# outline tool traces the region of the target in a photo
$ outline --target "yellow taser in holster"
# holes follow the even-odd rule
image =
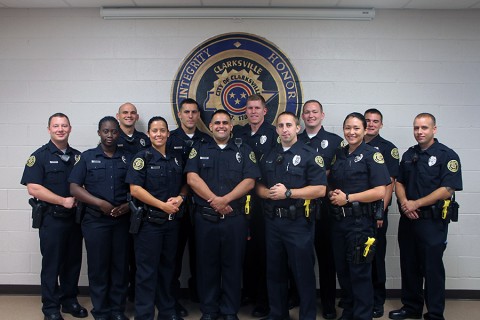
[[[244,210],[245,210],[245,214],[248,215],[250,214],[250,205],[251,195],[246,195],[246,200]]]
[[[375,241],[375,238],[369,237],[368,237],[367,241],[365,243],[365,248],[363,254],[364,257],[368,257],[367,256],[370,250],[371,244],[372,246]]]
[[[447,217],[448,212],[448,208],[450,204],[451,200],[447,199],[448,200],[444,200],[444,203],[442,209],[442,219],[444,219],[444,221]]]
[[[305,213],[305,217],[308,219],[310,216],[310,204],[311,200],[309,199],[304,201]]]

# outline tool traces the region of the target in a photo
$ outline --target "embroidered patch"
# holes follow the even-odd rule
[[[28,167],[32,167],[35,163],[36,161],[36,157],[32,155],[32,156],[29,157],[26,163],[26,164]]]
[[[189,154],[189,159],[192,159],[196,157],[197,156],[197,152],[195,148],[192,148]]]
[[[373,156],[374,161],[378,163],[382,164],[384,163],[384,159],[382,154],[380,152],[376,152]]]
[[[250,160],[254,163],[256,163],[256,158],[254,152],[252,152],[254,151],[250,152],[249,156]]]
[[[457,160],[450,160],[447,165],[448,170],[455,173],[456,172],[457,172],[459,168],[459,164]]]
[[[141,158],[136,158],[133,162],[133,168],[138,171],[139,170],[143,169],[144,167],[144,160]]]
[[[348,143],[344,140],[343,139],[340,145],[342,148],[348,145]]]
[[[393,158],[398,160],[399,158],[399,153],[398,148],[393,148],[391,151],[391,155]]]
[[[317,156],[315,157],[315,161],[320,167],[324,167],[324,161],[323,157],[319,156]]]

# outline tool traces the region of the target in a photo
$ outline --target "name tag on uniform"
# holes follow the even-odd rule
[[[160,166],[151,166],[151,169],[155,170],[156,169],[160,169]]]
[[[208,157],[200,157],[201,160],[207,160],[210,158]]]
[[[174,149],[183,149],[183,147],[181,146],[174,146]]]
[[[58,164],[60,162],[56,161],[50,161],[51,164],[56,164],[54,163]]]
[[[91,160],[91,163],[101,163],[101,161],[99,160]]]

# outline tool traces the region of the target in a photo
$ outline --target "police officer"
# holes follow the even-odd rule
[[[83,152],[79,161],[75,164],[69,179],[71,192],[77,199],[85,204],[85,216],[82,222],[82,227],[87,253],[89,287],[93,308],[91,312],[96,320],[123,320],[127,319],[124,314],[127,289],[127,277],[128,273],[127,252],[129,221],[129,209],[127,201],[128,185],[125,181],[130,155],[117,146],[120,128],[118,122],[115,118],[108,116],[101,119],[98,126],[98,134],[101,141],[97,147]]]
[[[372,108],[365,111],[364,114],[367,124],[367,131],[364,139],[367,144],[372,146],[382,154],[390,176],[391,183],[386,186],[386,192],[383,201],[383,205],[384,211],[382,219],[376,221],[377,225],[376,234],[376,247],[375,256],[372,265],[372,277],[374,293],[374,300],[373,317],[378,318],[382,317],[384,313],[384,305],[386,297],[386,287],[385,289],[386,277],[385,261],[387,241],[386,240],[386,234],[388,226],[388,209],[391,203],[392,195],[395,179],[398,175],[399,165],[399,155],[397,147],[394,144],[380,136],[380,131],[383,126],[383,115],[378,109]]]
[[[403,304],[402,308],[389,312],[389,319],[421,319],[424,303],[428,309],[424,319],[444,319],[445,297],[445,271],[443,263],[443,254],[447,243],[448,223],[451,218],[451,202],[443,200],[450,200],[455,191],[462,191],[462,179],[460,161],[458,156],[454,151],[442,144],[434,137],[437,130],[435,117],[428,113],[420,113],[414,118],[413,128],[414,136],[418,144],[410,148],[404,153],[401,162],[395,190],[401,213],[399,224],[398,239],[400,250],[400,261],[402,280],[402,289],[401,300]],[[426,286],[423,291],[423,282]]]
[[[235,320],[240,306],[242,265],[244,256],[247,233],[247,223],[245,215],[245,208],[248,204],[244,196],[254,187],[255,179],[259,177],[259,170],[256,164],[255,155],[248,145],[238,140],[233,141],[230,137],[233,125],[229,114],[224,109],[214,111],[209,127],[213,134],[214,141],[197,143],[192,149],[185,169],[188,183],[194,192],[194,197],[196,205],[195,218],[195,232],[197,248],[197,268],[198,290],[203,320],[217,319],[221,314],[225,320]]]
[[[276,127],[281,143],[264,156],[260,163],[262,177],[257,186],[257,193],[264,201],[266,233],[267,271],[267,282],[270,311],[269,315],[266,319],[280,320],[289,319],[288,301],[288,266],[290,266],[299,290],[300,303],[299,320],[316,319],[316,292],[314,266],[314,226],[312,200],[324,196],[326,191],[326,177],[324,167],[323,158],[311,148],[296,139],[300,129],[299,120],[292,112],[281,112],[277,118]]]
[[[249,241],[247,241],[244,267],[243,282],[243,300],[246,301],[252,300],[255,304],[251,314],[254,317],[265,317],[269,313],[266,279],[266,259],[265,236],[265,224],[261,201],[254,191],[252,195],[249,225]],[[255,154],[256,159],[261,159],[263,155],[267,153],[278,144],[275,126],[265,121],[265,116],[267,113],[267,107],[264,99],[261,95],[253,94],[247,98],[245,114],[249,122],[243,126],[238,125],[234,127],[234,137],[240,138],[251,147]]]
[[[148,123],[148,134],[152,145],[147,149],[136,154],[133,161],[128,170],[126,181],[130,186],[131,195],[143,203],[145,211],[143,217],[144,221],[134,238],[137,267],[136,280],[135,319],[140,320],[144,319],[149,320],[155,318],[155,303],[158,309],[158,319],[182,320],[177,314],[171,285],[173,278],[175,266],[175,258],[178,239],[179,225],[177,214],[186,196],[187,188],[183,174],[183,167],[182,156],[167,152],[166,145],[169,134],[168,125],[165,119],[157,116],[150,119]]]
[[[180,304],[179,300],[180,290],[180,282],[179,278],[182,270],[184,250],[188,241],[189,264],[191,277],[188,281],[191,299],[198,302],[198,297],[196,283],[196,265],[195,244],[194,229],[192,224],[190,212],[193,210],[193,205],[191,195],[187,195],[186,207],[183,216],[180,220],[180,224],[179,237],[175,262],[176,267],[174,272],[173,285],[177,313],[182,317],[188,316],[188,312],[186,308]],[[197,124],[200,118],[200,110],[197,102],[193,99],[187,98],[180,103],[178,115],[181,123],[179,127],[171,132],[167,142],[167,149],[171,152],[175,152],[181,156],[185,165],[193,144],[201,140],[208,141],[213,140],[209,135],[197,129]]]
[[[331,224],[330,217],[328,213],[329,201],[327,197],[319,199],[319,217],[317,217],[315,224],[315,248],[318,260],[320,293],[322,308],[322,316],[326,319],[336,319],[335,303],[336,289],[336,273],[335,269],[331,237]],[[310,100],[304,103],[302,114],[302,118],[305,124],[305,130],[298,137],[298,139],[316,150],[321,155],[324,160],[326,171],[328,175],[336,150],[340,147],[343,140],[341,137],[333,133],[326,131],[322,124],[325,117],[323,107],[319,101],[315,100]]]
[[[137,131],[135,127],[136,124],[139,119],[139,115],[136,106],[129,102],[126,102],[120,106],[117,115],[116,113],[116,118],[119,122],[120,126],[120,133],[117,144],[132,155],[134,155],[141,150],[150,147],[150,141],[146,135],[142,132]],[[133,247],[133,239],[132,235],[129,235],[128,255],[129,267],[128,283],[129,281],[128,297],[129,301],[134,301],[135,293],[134,289],[135,287],[135,275],[136,269],[135,264],[135,253]]]
[[[146,148],[150,146],[150,141],[146,134],[142,132],[137,131],[135,127],[136,124],[139,119],[139,115],[135,106],[132,103],[128,102],[120,106],[116,117],[120,125],[120,134],[117,142],[119,147],[121,147],[128,152],[133,155],[142,149]]]
[[[340,319],[371,320],[373,313],[373,293],[371,264],[374,254],[374,226],[373,201],[378,206],[378,200],[384,199],[386,187],[391,181],[381,153],[376,149],[366,144],[363,140],[367,129],[366,121],[362,114],[354,112],[346,116],[343,125],[344,137],[348,144],[344,147],[337,150],[329,176],[329,196],[332,206],[330,211],[333,216],[332,235],[336,270],[339,282],[344,294],[343,312]]]
[[[68,117],[62,113],[56,113],[49,117],[47,129],[50,135],[50,141],[32,154],[27,161],[21,181],[22,184],[27,186],[28,193],[41,202],[42,208],[38,214],[39,222],[43,217],[43,222],[35,227],[39,228],[40,248],[42,256],[41,284],[42,304],[42,310],[47,320],[61,320],[60,305],[63,313],[69,313],[78,318],[84,318],[88,316],[87,310],[80,305],[77,300],[78,288],[78,281],[81,268],[82,254],[82,236],[79,224],[75,223],[75,213],[76,199],[71,196],[67,180],[75,161],[80,157],[80,152],[69,145],[68,140],[72,128]]]

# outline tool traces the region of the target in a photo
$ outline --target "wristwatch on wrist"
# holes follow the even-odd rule
[[[292,193],[290,189],[287,189],[285,193],[286,199],[289,199],[291,197]]]
[[[186,200],[186,196],[182,194],[180,194],[180,198],[181,197],[183,202],[187,201]]]
[[[347,193],[345,193],[346,199],[346,200],[347,205],[350,201],[349,198],[349,194]]]

